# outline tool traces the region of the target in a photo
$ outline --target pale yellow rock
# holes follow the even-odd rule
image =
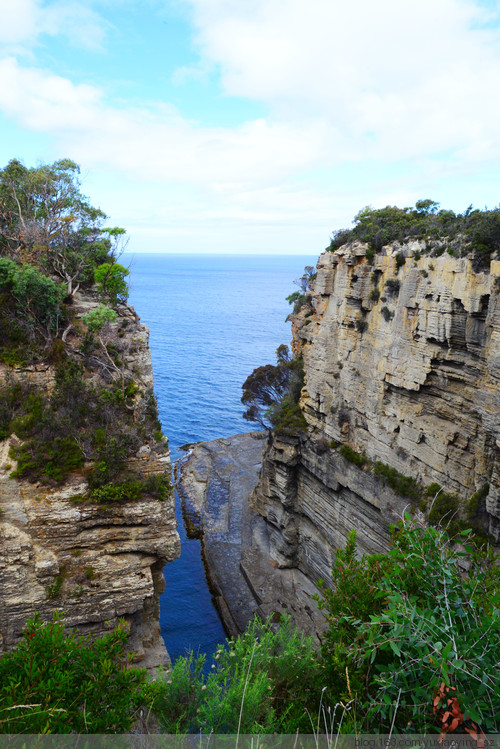
[[[414,252],[423,250],[419,242],[385,247],[369,264],[364,257],[366,246],[358,242],[324,254],[319,258],[316,277],[311,286],[313,315],[307,308],[292,319],[293,351],[303,355],[305,380],[300,403],[308,425],[307,435],[298,439],[275,437],[264,458],[262,471],[251,501],[253,508],[266,519],[270,538],[269,558],[281,567],[298,567],[312,579],[328,579],[334,552],[345,545],[348,533],[356,529],[360,551],[370,553],[389,548],[389,524],[398,521],[409,508],[419,518],[420,512],[369,471],[345,460],[334,446],[344,442],[361,454],[382,462],[426,485],[436,482],[447,491],[458,494],[463,503],[487,482],[490,487],[481,519],[484,527],[498,543],[500,536],[500,260],[493,260],[488,272],[475,272],[470,259],[449,256],[413,258]],[[404,265],[398,270],[395,257],[400,251],[407,257]]]
[[[180,545],[176,524],[173,492],[163,501],[149,499],[106,507],[74,500],[88,491],[84,472],[74,472],[63,485],[52,489],[9,477],[16,463],[9,455],[10,445],[17,440],[13,437],[0,444],[0,652],[15,645],[27,620],[38,612],[43,620],[49,620],[56,611],[63,611],[66,625],[82,632],[103,633],[116,626],[121,616],[130,623],[129,649],[136,654],[134,662],[149,668],[170,663],[159,629],[159,596],[164,587],[162,567],[179,555]],[[127,344],[127,369],[144,395],[154,386],[147,328],[136,320],[132,311],[124,307],[115,326],[128,319],[125,336],[119,338]],[[130,456],[129,467],[147,474],[171,472],[170,457],[167,440],[158,443],[152,439],[139,450],[139,457]],[[1,367],[0,383],[9,378],[28,380],[50,391],[54,381],[54,368],[48,367],[14,371]],[[74,310],[81,315],[96,305],[95,301],[77,294]],[[140,418],[144,403],[139,392],[134,405],[136,418]],[[60,589],[51,594],[59,578],[63,580]]]

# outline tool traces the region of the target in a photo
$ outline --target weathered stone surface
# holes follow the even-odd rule
[[[0,652],[15,645],[27,620],[37,611],[43,620],[49,620],[56,610],[64,612],[65,624],[80,631],[98,634],[116,626],[119,617],[124,617],[130,624],[129,650],[134,653],[134,661],[149,668],[168,663],[168,655],[159,630],[159,596],[164,586],[162,566],[179,555],[180,545],[176,527],[173,493],[163,502],[153,499],[103,506],[77,500],[87,490],[86,471],[88,466],[72,474],[63,485],[52,488],[9,477],[16,463],[9,455],[10,444],[18,439],[14,436],[0,444]],[[133,310],[124,306],[114,327],[121,331],[126,355],[126,374],[132,377],[139,387],[134,404],[134,418],[140,419],[153,383],[147,326],[139,323]],[[157,441],[149,434],[146,442],[128,462],[128,466],[143,473],[172,474],[167,440]],[[3,367],[0,371],[0,380],[27,380],[50,391],[54,381],[54,367],[36,367],[14,370]],[[77,294],[75,305],[76,314],[83,314],[96,305],[96,301]]]
[[[285,611],[291,615],[293,621],[307,633],[314,634],[321,628],[322,618],[312,597],[316,590],[314,586],[299,569],[280,569],[270,555],[269,525],[257,514],[250,511],[248,501],[258,477],[263,451],[267,441],[267,433],[255,432],[198,444],[191,447],[188,456],[177,462],[177,482],[189,528],[200,535],[209,577],[220,615],[229,634],[233,636],[242,631],[255,612],[263,618]]]
[[[413,258],[419,245],[403,247],[407,262],[398,270],[395,258],[397,248],[388,247],[369,264],[364,257],[366,246],[358,243],[321,255],[311,289],[313,314],[299,313],[293,321],[293,350],[303,355],[305,376],[301,405],[308,424],[308,435],[300,438],[275,437],[266,450],[260,477],[250,504],[264,518],[269,545],[269,556],[278,567],[302,570],[311,580],[328,579],[334,552],[344,545],[350,530],[357,530],[360,552],[371,553],[388,548],[388,526],[400,517],[409,504],[370,472],[345,460],[334,446],[343,442],[374,460],[379,460],[426,485],[435,482],[465,501],[487,482],[490,486],[483,515],[485,528],[498,542],[500,532],[500,261],[493,260],[489,272],[475,272],[469,259],[449,256]]]

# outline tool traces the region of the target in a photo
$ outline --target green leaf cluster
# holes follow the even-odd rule
[[[106,299],[115,304],[119,302],[126,303],[128,296],[128,286],[124,278],[129,274],[129,270],[123,266],[115,262],[113,263],[103,263],[96,268],[94,272],[94,279],[98,290]]]
[[[101,303],[94,309],[83,315],[82,319],[91,334],[100,332],[106,323],[116,321],[117,317],[116,312],[105,305]]]
[[[247,408],[243,415],[245,419],[256,422],[268,429],[272,428],[279,433],[294,434],[305,429],[307,425],[299,405],[300,394],[304,383],[304,371],[301,357],[291,358],[287,345],[280,345],[276,351],[277,361],[276,365],[264,365],[255,369],[242,385],[243,393],[241,400]]]
[[[303,636],[290,622],[289,617],[283,615],[279,627],[270,620],[264,623],[256,617],[241,636],[218,647],[208,673],[204,673],[204,655],[197,659],[191,654],[184,658],[179,658],[167,678],[152,685],[152,708],[166,733],[188,732],[219,733],[291,733],[299,730],[309,734],[311,725],[306,708],[316,709],[320,698],[320,666],[311,639]]]
[[[128,667],[124,648],[127,637],[126,627],[122,626],[113,632],[97,640],[65,633],[63,623],[56,617],[48,624],[43,624],[37,615],[26,625],[21,643],[15,650],[0,657],[0,733],[14,734],[123,733],[129,731],[134,718],[134,711],[140,702],[146,672]]]
[[[351,696],[358,704],[358,729],[368,733],[388,733],[393,723],[397,732],[422,733],[439,731],[441,726],[433,712],[433,701],[442,683],[451,688],[465,716],[461,731],[475,723],[486,733],[498,731],[500,718],[497,696],[500,692],[499,652],[500,632],[500,583],[498,570],[487,557],[479,555],[472,546],[467,546],[469,531],[463,532],[464,552],[450,544],[445,533],[432,527],[424,528],[413,525],[408,517],[395,534],[395,548],[386,555],[357,559],[354,538],[350,539],[345,551],[337,554],[332,576],[333,590],[325,590],[322,606],[327,612],[329,628],[321,651],[329,677],[332,699]],[[471,569],[464,575],[464,561],[467,557]],[[349,677],[342,685],[342,668]]]
[[[21,265],[8,257],[0,257],[0,293],[7,294],[10,299],[6,299],[7,306],[11,299],[17,316],[33,326],[38,326],[49,332],[57,330],[60,321],[64,320],[65,314],[62,304],[65,294],[65,290],[63,286],[42,273],[39,269],[28,263]]]

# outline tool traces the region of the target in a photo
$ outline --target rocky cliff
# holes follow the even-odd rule
[[[164,587],[162,567],[179,554],[179,540],[176,528],[173,493],[170,488],[162,500],[146,493],[126,501],[93,502],[88,484],[89,472],[96,463],[87,460],[62,481],[36,480],[11,476],[17,465],[11,448],[22,443],[14,433],[0,443],[0,652],[14,646],[26,621],[38,611],[43,620],[49,620],[56,611],[62,612],[66,624],[77,631],[98,634],[116,626],[119,617],[124,617],[130,626],[129,650],[135,654],[133,661],[150,668],[169,661],[159,628],[159,596]],[[84,385],[96,388],[107,384],[110,399],[115,391],[109,390],[109,371],[119,369],[123,389],[124,378],[133,383],[123,404],[141,442],[129,441],[134,450],[126,456],[124,470],[136,476],[164,475],[170,479],[170,459],[167,441],[158,433],[154,435],[145,416],[151,405],[153,378],[147,330],[130,308],[119,304],[117,319],[109,325],[101,369],[85,370]],[[1,367],[0,388],[19,386],[50,394],[54,390],[55,365],[39,364],[25,367]],[[73,358],[81,360],[82,316],[98,305],[91,296],[77,294],[71,310],[73,326],[66,343],[70,347],[74,337]],[[81,442],[82,453],[88,458],[86,445]]]
[[[334,551],[343,545],[350,530],[357,530],[360,552],[371,553],[388,548],[390,524],[398,520],[406,509],[423,516],[447,497],[442,515],[443,525],[456,519],[473,520],[479,530],[498,543],[500,536],[500,261],[492,260],[488,270],[476,271],[470,259],[446,254],[436,257],[422,256],[419,242],[385,246],[375,257],[366,258],[367,245],[357,241],[321,255],[306,305],[293,317],[293,345],[295,353],[303,356],[305,381],[300,403],[309,428],[303,437],[275,436],[266,453],[258,484],[251,498],[252,508],[265,518],[270,560],[280,567],[298,567],[312,579],[328,578]]]

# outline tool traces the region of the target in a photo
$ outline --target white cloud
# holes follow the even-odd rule
[[[205,63],[219,66],[222,84],[227,94],[249,97],[266,102],[275,115],[294,119],[307,116],[323,117],[349,140],[359,158],[399,159],[465,147],[473,140],[497,138],[500,102],[494,93],[500,74],[500,48],[498,31],[481,26],[491,19],[491,12],[468,0],[422,0],[418,3],[407,3],[400,0],[352,0],[348,3],[342,0],[252,0],[229,2],[225,0],[187,0],[196,26],[198,47]]]
[[[107,104],[99,88],[84,84],[75,85],[67,79],[33,68],[21,67],[14,58],[6,58],[0,62],[0,76],[4,84],[0,89],[0,109],[29,129],[53,135],[75,159],[81,160],[89,167],[107,167],[128,173],[147,180],[156,179],[205,184],[223,193],[233,190],[235,184],[243,186],[274,181],[321,162],[327,144],[335,134],[327,129],[322,122],[310,121],[305,127],[260,119],[232,128],[203,128],[183,119],[173,107],[134,108],[118,109]]]
[[[500,160],[500,100],[496,93],[500,72],[499,30],[485,26],[494,16],[470,0],[420,0],[420,4],[389,0],[341,0],[197,0],[185,0],[191,12],[200,59],[192,69],[180,68],[175,79],[180,86],[189,76],[208,77],[219,71],[224,93],[265,103],[269,116],[230,127],[210,127],[188,120],[172,105],[161,101],[115,106],[100,87],[73,82],[35,65],[23,65],[15,53],[0,60],[0,111],[29,131],[51,136],[56,156],[69,155],[87,170],[118,175],[125,187],[101,199],[104,209],[110,209],[120,222],[161,243],[169,238],[212,238],[211,249],[234,248],[250,250],[270,236],[281,236],[283,249],[321,249],[332,226],[346,225],[354,213],[365,203],[410,202],[428,195],[441,200],[433,186],[462,182],[463,194],[467,193],[468,179]],[[0,42],[14,50],[33,48],[40,34],[75,36],[79,43],[101,42],[107,26],[87,4],[74,1],[0,0]],[[478,200],[468,193],[464,205]],[[120,5],[119,0],[110,0],[108,7]]]
[[[56,0],[52,2],[43,2],[43,0],[0,0],[0,45],[8,53],[31,53],[39,37],[43,35],[66,37],[71,44],[89,49],[101,48],[104,40],[107,24],[90,6],[88,2],[80,2],[76,0]]]

